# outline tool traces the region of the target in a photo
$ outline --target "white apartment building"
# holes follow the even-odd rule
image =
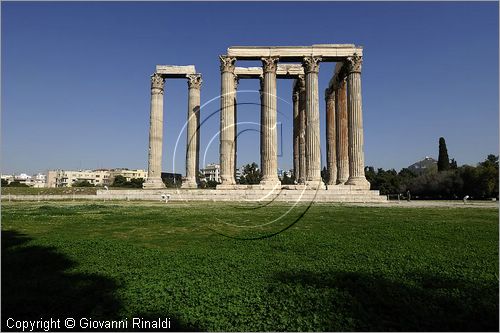
[[[205,168],[201,169],[201,172],[204,176],[206,181],[215,181],[219,183],[221,182],[220,173],[220,164],[212,163],[205,165]]]
[[[131,170],[124,168],[120,168],[116,169],[113,169],[109,171],[109,183],[112,184],[116,176],[119,175],[123,176],[126,180],[126,181],[130,183],[131,179],[137,179],[141,178],[145,180],[147,177],[147,171],[140,169]]]
[[[134,178],[141,178],[145,179],[147,175],[147,171],[140,169],[136,170],[122,169],[113,169],[109,170],[105,169],[98,169],[96,170],[80,170],[76,171],[70,170],[50,170],[47,174],[47,187],[71,187],[75,182],[86,181],[95,186],[100,186],[111,185],[118,174],[126,178],[126,182]]]
[[[46,185],[46,175],[39,173],[35,175],[32,176],[25,173],[21,173],[17,175],[1,175],[1,180],[6,180],[8,184],[9,184],[15,181],[28,186],[40,188],[41,187],[45,187]]]
[[[46,175],[41,173],[39,173],[37,174],[32,176],[31,179],[31,184],[27,184],[30,186],[36,187],[37,188],[41,188],[46,187]]]
[[[14,175],[6,175],[2,174],[1,177],[1,179],[7,181],[8,185],[9,184],[14,181]]]
[[[80,170],[76,171],[68,170],[50,170],[47,174],[47,187],[70,187],[76,182],[83,181],[87,181],[92,184],[96,186],[102,186],[108,184],[109,174],[109,170]]]

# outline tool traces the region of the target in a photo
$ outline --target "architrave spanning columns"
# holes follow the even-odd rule
[[[228,56],[235,57],[240,60],[259,60],[263,57],[279,57],[281,62],[301,62],[303,58],[312,56],[317,57],[321,57],[323,62],[334,62],[343,61],[347,57],[357,54],[362,57],[363,48],[352,44],[317,44],[310,46],[234,46],[227,49]]]

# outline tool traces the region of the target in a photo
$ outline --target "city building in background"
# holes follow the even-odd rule
[[[130,179],[146,179],[147,175],[147,171],[146,170],[138,169],[116,168],[117,169],[111,169],[109,172],[109,184],[113,184],[115,177],[119,175],[124,177],[128,183],[132,180]]]
[[[201,169],[201,174],[205,177],[205,181],[214,181],[218,183],[222,182],[221,181],[220,174],[220,164],[212,163],[205,165],[205,168]]]
[[[123,168],[107,170],[109,169],[84,170],[48,170],[47,176],[46,187],[70,187],[79,182],[86,181],[95,186],[108,186],[112,185],[115,177],[119,175],[123,176],[128,181],[135,178],[146,178],[147,172],[141,169],[132,170]]]

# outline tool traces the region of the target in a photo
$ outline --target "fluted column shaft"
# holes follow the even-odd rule
[[[150,120],[149,143],[148,166],[148,176],[146,181],[143,186],[145,188],[164,188],[165,186],[161,179],[161,175],[163,131],[163,106],[164,84],[164,78],[159,74],[156,73],[151,76],[151,99]]]
[[[269,57],[267,58],[262,58],[264,79],[263,100],[263,107],[262,138],[263,142],[262,151],[262,172],[263,172],[261,184],[266,185],[268,184],[273,185],[279,183],[277,172],[277,115],[276,77],[278,57]]]
[[[353,57],[349,57],[347,61],[347,68],[348,72],[347,76],[348,108],[348,123],[349,133],[348,137],[349,145],[349,178],[346,184],[360,186],[368,189],[370,185],[365,177],[364,168],[363,128],[362,113],[361,82],[361,69],[362,61],[361,57],[354,55]]]
[[[300,172],[299,151],[300,140],[299,135],[300,126],[299,107],[299,91],[296,89],[294,89],[292,98],[293,102],[293,161],[294,177],[297,182],[299,177]]]
[[[234,170],[234,142],[235,134],[234,103],[235,93],[234,66],[236,59],[232,57],[225,56],[221,56],[221,102],[220,135],[220,168],[222,185],[235,185]]]
[[[336,83],[335,94],[335,100],[336,108],[335,106],[336,122],[336,138],[337,176],[336,184],[344,184],[347,180],[349,176],[349,167],[348,144],[348,131],[347,108],[347,86],[344,78],[340,77]]]
[[[238,130],[237,109],[237,88],[239,81],[238,77],[235,74],[233,78],[234,80],[234,96],[233,100],[234,110],[234,139],[232,156],[233,160],[233,177],[236,178],[237,162],[237,156],[238,134]]]
[[[298,181],[301,185],[305,183],[306,175],[306,144],[305,136],[306,128],[306,114],[305,107],[306,103],[305,80],[304,75],[299,75],[297,82],[299,94],[299,102],[298,100],[299,108],[299,176]]]
[[[183,179],[182,188],[197,188],[197,171],[199,149],[198,145],[199,139],[199,134],[198,129],[199,125],[200,99],[200,90],[202,82],[201,75],[198,74],[188,75],[188,102],[187,125],[186,163],[186,177]]]
[[[335,94],[331,89],[326,89],[325,93],[326,113],[326,143],[327,163],[328,181],[328,185],[335,185],[337,178],[336,152],[335,123]]]
[[[321,161],[320,138],[319,107],[318,75],[319,69],[319,63],[322,58],[310,56],[311,57],[305,57],[303,62],[305,71],[306,99],[306,162],[307,166],[306,177],[306,185],[311,188],[324,188],[321,177]]]
[[[262,174],[263,166],[263,151],[264,143],[263,138],[264,118],[265,114],[264,105],[264,75],[260,75],[259,79],[260,85],[260,91],[259,89],[260,97],[260,148],[260,166],[259,164],[261,174]]]

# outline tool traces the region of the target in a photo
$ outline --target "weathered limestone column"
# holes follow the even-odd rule
[[[260,102],[261,106],[260,111],[260,166],[259,164],[261,174],[262,176],[263,164],[263,149],[264,145],[263,136],[264,113],[265,115],[264,104],[264,75],[260,75],[259,77],[260,87],[259,94],[260,92]]]
[[[361,79],[361,74],[362,58],[355,54],[351,57],[347,58],[347,68],[348,122],[348,126],[349,132],[348,136],[349,146],[349,178],[346,184],[369,189],[371,184],[366,180],[364,170],[363,128],[362,115]]]
[[[319,107],[318,77],[320,57],[308,56],[303,59],[303,63],[305,72],[306,96],[306,162],[307,166],[306,179],[306,185],[310,188],[314,189],[325,188],[321,178],[321,161],[320,138]]]
[[[187,135],[186,158],[186,175],[183,179],[181,188],[197,188],[197,161],[199,149],[198,145],[199,139],[198,127],[199,125],[200,99],[200,90],[202,82],[201,74],[191,74],[187,76],[188,80],[188,102],[187,125]]]
[[[300,124],[299,111],[299,91],[295,88],[292,95],[293,105],[293,161],[294,177],[297,182],[299,177],[300,172],[299,151],[300,140],[299,137],[299,128]]]
[[[260,184],[266,187],[273,187],[280,184],[277,174],[277,107],[276,84],[276,76],[278,57],[269,57],[265,58],[262,58],[264,79],[263,100],[263,108],[262,137],[263,141],[262,150],[262,179]]]
[[[348,132],[347,109],[347,85],[342,73],[335,82],[334,91],[335,89],[335,97],[336,131],[336,146],[337,168],[337,179],[336,183],[341,185],[345,183],[349,176],[349,167],[348,144]]]
[[[326,116],[326,143],[327,165],[327,170],[329,179],[327,185],[335,185],[337,180],[336,150],[335,125],[335,95],[334,91],[329,88],[325,90]]]
[[[221,66],[221,102],[220,133],[220,169],[222,186],[217,187],[222,188],[225,186],[235,184],[234,171],[234,140],[235,136],[234,119],[234,98],[235,92],[234,83],[234,72],[236,57],[220,56]]]
[[[161,178],[162,151],[163,133],[163,107],[164,85],[164,78],[159,74],[156,73],[151,76],[151,98],[150,121],[149,143],[148,166],[148,175],[147,180],[143,183],[143,188],[147,189],[160,188],[166,188]]]
[[[299,75],[297,81],[298,90],[299,94],[299,140],[299,173],[298,184],[304,184],[306,179],[306,168],[307,170],[306,161],[306,141],[305,137],[306,129],[306,113],[305,108],[306,102],[305,79],[304,75]]]
[[[234,97],[233,101],[234,109],[234,140],[232,157],[233,159],[233,174],[235,178],[235,174],[237,167],[237,148],[238,134],[237,127],[238,129],[237,110],[237,88],[239,81],[238,77],[234,74]]]

